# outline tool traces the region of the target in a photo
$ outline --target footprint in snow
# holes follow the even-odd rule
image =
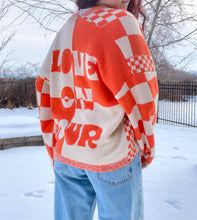
[[[34,192],[39,193],[45,193],[47,191],[45,190],[37,190]]]
[[[53,180],[47,182],[49,183],[47,184],[54,185],[55,181]]]
[[[37,198],[41,198],[45,197],[41,194],[33,194],[33,196],[31,197]]]
[[[34,192],[29,192],[23,193],[23,196],[26,197],[40,198],[44,197],[44,192],[45,194],[46,190],[37,190]]]
[[[164,202],[166,203],[171,207],[176,210],[180,210],[181,209],[181,205],[178,201],[174,200],[168,200]]]
[[[173,156],[172,159],[187,160],[189,160],[185,157],[179,156]]]
[[[23,196],[28,197],[30,197],[34,194],[31,192],[26,192],[28,193],[24,193]]]
[[[155,158],[165,158],[165,157],[160,155],[156,155]]]

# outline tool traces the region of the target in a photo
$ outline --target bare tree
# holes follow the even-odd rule
[[[0,37],[1,35],[0,42],[0,59],[1,57],[0,66],[0,73],[2,74],[4,66],[9,63],[12,59],[12,50],[11,52],[7,52],[4,56],[4,53],[5,49],[12,40],[14,36],[14,33],[10,34],[7,34],[7,27],[4,26],[2,21],[5,17],[7,15],[8,11],[9,8],[5,5],[5,1],[2,1],[0,4]]]
[[[197,22],[197,14],[190,14],[187,7],[197,7],[191,0],[146,0],[144,5],[147,13],[147,31],[146,33],[148,46],[151,48],[156,48],[165,47],[183,40],[186,40],[195,33],[197,32],[197,28],[196,27],[191,30],[187,32],[181,32],[182,25],[187,25],[188,22]],[[37,22],[45,29],[51,31],[57,31],[54,23],[60,22],[64,23],[68,16],[69,15],[76,11],[75,0],[8,0],[10,6],[14,6],[21,10],[21,13],[16,19],[23,16],[24,20],[29,16],[33,18]]]
[[[195,48],[193,51],[189,51],[187,55],[180,55],[180,62],[185,61],[185,65],[191,61],[195,56],[193,54],[197,47],[196,45],[197,39],[197,14],[191,13],[190,12],[189,8],[197,8],[197,3],[193,0],[144,0],[144,4],[147,14],[147,19],[145,35],[148,45],[154,57],[155,62],[157,67],[167,62],[166,57],[165,57],[169,50],[171,50],[179,45],[185,46],[187,43],[187,47]],[[31,17],[42,27],[48,32],[56,32],[59,28],[65,21],[75,10],[76,12],[75,0],[8,0],[9,6],[16,7],[21,10],[21,14],[18,15],[15,20],[22,18],[25,20],[27,17]]]
[[[17,20],[21,19],[25,20],[29,17],[33,18],[45,31],[53,32],[57,32],[59,27],[57,24],[61,24],[65,23],[65,21],[75,10],[75,5],[74,0],[8,0],[8,7],[15,7],[21,10],[21,14],[18,15],[15,20]]]
[[[190,37],[197,33],[197,14],[192,13],[192,15],[188,10],[188,6],[192,7],[192,6],[197,8],[197,5],[191,4],[185,4],[183,0],[146,0],[145,6],[147,10],[148,26],[149,28],[147,32],[147,43],[150,48],[156,48],[165,47],[176,43],[181,41],[190,39]],[[190,29],[183,31],[184,26],[191,23],[196,24],[192,30]]]
[[[146,34],[147,43],[154,57],[155,62],[157,67],[166,63],[166,59],[165,55],[168,54],[170,50],[175,50],[179,47],[182,47],[185,55],[181,54],[178,61],[184,63],[185,67],[194,58],[193,54],[196,53],[197,41],[197,13],[194,13],[194,9],[197,9],[197,5],[191,0],[145,0],[145,6],[147,13],[147,22],[145,36]],[[178,54],[175,55],[178,56]]]

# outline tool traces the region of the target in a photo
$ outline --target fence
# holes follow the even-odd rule
[[[160,96],[159,94],[158,118],[158,122],[164,124],[183,125],[193,127],[197,127],[197,81],[193,81],[195,82],[159,82],[159,90]]]
[[[159,85],[160,95],[159,95],[158,118],[158,122],[163,124],[184,125],[188,126],[197,127],[197,81],[191,82],[161,82],[160,80]],[[0,81],[0,108],[9,107],[13,108],[16,107],[21,107],[36,106],[35,79],[31,79],[27,80],[23,79],[19,81]]]
[[[31,106],[35,107],[37,105],[36,102],[35,82],[35,79],[25,80],[26,79],[22,79],[20,80],[0,81],[0,108],[11,108],[24,107]]]

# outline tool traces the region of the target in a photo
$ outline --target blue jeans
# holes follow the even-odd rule
[[[55,160],[54,173],[55,171],[55,208],[54,210],[55,220],[91,220],[93,219],[95,207],[97,202],[99,220],[144,220],[143,200],[142,181],[141,155],[139,152],[136,157],[127,165],[115,171],[103,173],[99,173],[87,171],[67,165]]]

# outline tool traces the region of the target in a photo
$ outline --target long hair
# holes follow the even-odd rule
[[[128,6],[127,10],[133,14],[138,20],[139,16],[140,14],[143,18],[142,27],[143,31],[145,26],[146,16],[145,11],[142,5],[142,0],[130,0],[130,2]],[[77,0],[76,3],[78,7],[78,9],[82,9],[96,6],[98,1],[99,0]]]
[[[142,27],[143,31],[145,27],[146,16],[145,11],[142,5],[142,0],[130,0],[130,2],[128,6],[127,10],[133,14],[138,20],[139,16],[140,14],[143,18]]]

